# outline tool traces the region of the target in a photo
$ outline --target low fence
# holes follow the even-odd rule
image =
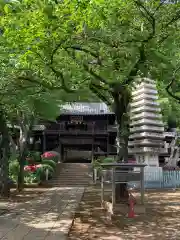
[[[145,189],[161,189],[180,188],[180,171],[178,170],[163,170],[161,171],[145,171],[145,177],[144,181]],[[111,182],[111,170],[103,170],[104,173],[103,174],[105,178],[105,181],[107,181]],[[138,188],[140,187],[140,182],[129,182],[128,185],[129,187]]]
[[[146,172],[145,175],[145,188],[149,189],[160,188],[179,188],[180,186],[180,171],[178,170],[164,170],[161,172],[162,171],[156,172]]]

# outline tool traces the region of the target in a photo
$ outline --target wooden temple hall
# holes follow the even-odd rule
[[[66,160],[67,152],[72,150],[83,151],[89,151],[93,156],[104,155],[115,155],[116,153],[115,141],[116,137],[115,118],[115,114],[109,110],[105,103],[80,103],[78,102],[64,105],[59,116],[57,116],[56,122],[47,122],[42,125],[38,125],[37,128],[34,128],[34,140],[39,143],[38,145],[38,149],[43,152],[53,150],[60,152],[62,160]]]

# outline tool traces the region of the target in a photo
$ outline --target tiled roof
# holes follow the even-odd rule
[[[115,113],[111,112],[109,108],[105,103],[97,102],[90,103],[86,102],[76,102],[74,103],[68,103],[62,106],[61,107],[61,114],[65,114],[84,115],[100,115],[109,114],[113,114]]]

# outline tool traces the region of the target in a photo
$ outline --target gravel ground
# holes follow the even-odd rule
[[[96,240],[94,239],[103,240],[147,240],[145,239],[151,240],[180,239],[180,191],[152,191],[146,192],[146,214],[137,217],[133,219],[128,219],[127,217],[121,216],[113,218],[111,223],[107,220],[105,211],[101,208],[100,203],[100,190],[96,187],[88,187],[85,192],[79,208],[76,213],[73,225],[69,234],[69,240]]]

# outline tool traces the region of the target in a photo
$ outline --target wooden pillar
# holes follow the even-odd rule
[[[94,134],[92,137],[92,144],[91,157],[91,161],[93,164],[94,160]]]
[[[61,158],[62,163],[64,160],[64,146],[65,145],[61,144],[61,153],[60,151]]]
[[[109,132],[107,135],[107,158],[109,155]]]
[[[107,138],[107,147],[106,145],[107,152],[106,156],[108,157],[109,153],[109,139],[108,126],[108,116],[107,114],[106,124]]]
[[[43,142],[42,140],[43,146],[43,154],[46,150],[46,134],[44,130],[43,132]]]
[[[92,135],[92,144],[91,157],[91,163],[95,162],[94,161],[94,127],[95,127],[93,122]]]
[[[61,153],[62,149],[61,151],[62,147],[62,144],[60,138],[60,133],[59,135],[59,151],[60,157],[59,161],[61,162],[62,160],[62,155]]]

